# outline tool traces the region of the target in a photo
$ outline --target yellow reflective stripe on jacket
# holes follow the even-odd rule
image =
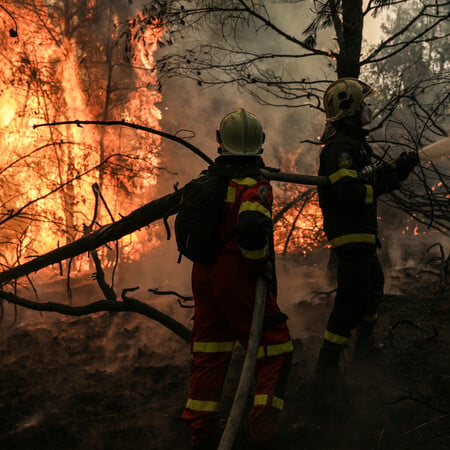
[[[333,184],[345,177],[357,178],[359,173],[355,170],[347,169],[340,169],[335,172],[329,175],[328,177],[331,184]]]
[[[350,338],[343,336],[339,335],[326,330],[324,334],[324,339],[330,342],[337,344],[341,344],[341,345],[345,344],[348,340]]]
[[[278,397],[276,397],[274,396],[272,400],[272,407],[277,408],[275,409],[283,410],[284,404],[284,400]]]
[[[250,187],[256,185],[258,181],[254,179],[249,177],[244,177],[246,178],[236,178],[231,180],[237,184],[244,185],[245,185]]]
[[[187,403],[186,404],[186,408],[197,411],[200,411],[213,412],[217,411],[219,406],[219,402],[217,401],[208,401],[198,400],[188,399]]]
[[[270,220],[271,218],[271,212],[265,207],[262,204],[257,202],[246,201],[241,204],[239,211],[239,214],[245,211],[256,211],[261,213],[268,217]]]
[[[233,182],[240,185],[244,185],[249,187],[253,186],[257,184],[257,180],[254,179],[249,177],[244,177],[246,178],[240,178],[232,179]],[[234,203],[236,199],[236,187],[232,186],[229,186],[227,190],[226,199],[225,197],[225,202],[232,203]]]
[[[193,353],[201,352],[208,353],[227,352],[231,352],[234,347],[234,342],[194,342],[193,347]]]
[[[250,260],[256,260],[265,258],[268,253],[268,245],[266,245],[263,249],[253,250],[243,249],[245,248],[240,247],[241,252],[244,257]]]
[[[236,187],[232,186],[229,186],[226,193],[225,202],[232,203],[234,203],[236,199]]]
[[[376,240],[375,235],[373,234],[357,233],[345,235],[330,240],[330,244],[334,247],[338,247],[338,246],[350,243],[371,243],[375,244]]]
[[[365,204],[368,205],[373,204],[374,200],[374,194],[372,185],[365,185],[366,189]]]
[[[276,409],[283,410],[284,404],[284,400],[278,397],[274,396],[270,405],[268,404],[269,396],[266,394],[258,394],[260,395],[255,395],[254,401],[254,405],[257,406],[271,406]]]
[[[267,357],[271,357],[276,356],[287,353],[293,351],[293,345],[292,340],[281,344],[277,344],[264,346],[259,346],[257,358]]]

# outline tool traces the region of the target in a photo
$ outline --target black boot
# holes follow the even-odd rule
[[[373,332],[377,321],[364,321],[356,329],[356,337],[353,355],[353,360],[357,362],[362,362],[379,358],[382,357],[384,345],[377,342]]]
[[[325,379],[329,378],[331,379],[336,376],[340,376],[340,372],[339,365],[340,356],[344,347],[343,345],[333,343],[324,339],[323,345],[320,351],[317,363],[315,368],[314,375],[314,379]]]
[[[319,423],[326,423],[337,420],[345,420],[352,414],[353,408],[349,396],[348,388],[343,375],[340,370],[339,364],[340,358],[345,346],[324,340],[315,369],[311,392],[312,405],[311,410],[314,419]]]
[[[344,346],[340,344],[336,344],[324,339],[322,348],[321,348],[314,372],[313,387],[313,395],[317,398],[325,398],[334,396],[341,388],[343,384],[343,377],[340,370],[339,363],[341,354],[344,348]]]

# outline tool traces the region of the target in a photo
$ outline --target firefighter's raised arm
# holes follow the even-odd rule
[[[268,237],[271,230],[272,208],[273,198],[271,185],[266,181],[260,181],[245,191],[242,197],[236,225],[237,237],[240,248],[243,256],[249,260],[257,262],[265,261],[267,257],[269,241]]]
[[[368,182],[362,182],[359,175],[360,168],[357,164],[357,158],[354,147],[351,147],[352,142],[347,142],[348,148],[343,144],[338,145],[336,144],[330,145],[323,150],[321,157],[321,175],[327,176],[330,182],[330,188],[334,194],[333,198],[337,207],[346,209],[351,208],[360,208],[365,205],[372,204],[374,200],[374,190],[372,184]]]

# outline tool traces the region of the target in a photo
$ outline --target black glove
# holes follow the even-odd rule
[[[404,152],[396,159],[395,164],[400,181],[404,181],[419,163],[420,161],[417,152],[412,151],[408,153]]]
[[[374,193],[377,197],[382,194],[388,193],[401,188],[400,179],[396,167],[388,165],[384,165],[380,170],[378,170],[372,183]]]

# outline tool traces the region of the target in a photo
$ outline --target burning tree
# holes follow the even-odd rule
[[[18,23],[18,38],[5,37],[4,65],[9,68],[2,82],[5,95],[1,101],[7,119],[2,128],[11,145],[1,173],[3,185],[10,189],[2,207],[5,241],[8,245],[2,263],[8,267],[18,264],[26,257],[57,247],[58,239],[72,243],[3,273],[2,283],[116,240],[152,222],[174,213],[178,192],[129,214],[114,224],[94,229],[120,212],[129,213],[137,204],[133,202],[133,194],[150,195],[158,164],[159,137],[154,137],[148,150],[149,134],[144,147],[141,134],[105,126],[109,122],[138,122],[156,129],[161,115],[154,105],[160,98],[158,87],[174,77],[195,80],[200,87],[234,85],[264,105],[322,111],[321,98],[330,78],[346,76],[373,78],[385,100],[373,130],[378,152],[393,155],[406,146],[415,149],[446,133],[444,110],[448,103],[448,92],[443,93],[447,63],[437,49],[448,38],[443,26],[449,15],[449,3],[424,3],[401,23],[385,27],[383,39],[373,46],[363,42],[363,29],[370,19],[400,5],[418,4],[407,0],[395,3],[370,1],[363,7],[362,2],[353,0],[314,2],[312,11],[301,2],[278,1],[258,2],[237,1],[151,2],[131,19],[121,21],[119,8],[111,1],[64,1],[49,3],[22,0],[8,3],[3,28],[11,17],[24,17]],[[314,190],[287,186],[275,211],[275,230],[278,251],[309,248],[322,241],[320,212]],[[437,166],[423,168],[419,181],[426,191],[420,192],[414,187],[389,200],[441,230],[447,230],[448,178]],[[412,81],[408,73],[406,57],[401,77],[394,73],[387,83],[386,69],[393,60],[410,52],[420,55],[429,48],[428,71]],[[23,127],[31,118],[36,122],[73,122],[63,128],[49,128],[37,134]],[[403,117],[407,110],[418,131],[392,135],[392,127],[403,128],[396,117]],[[95,130],[73,126],[74,119],[81,116],[89,122],[104,124]],[[150,246],[133,237],[129,253],[136,256]],[[284,162],[283,168],[296,171],[296,158]],[[95,198],[107,206],[98,214]],[[26,189],[32,173],[33,190]],[[430,173],[434,174],[433,185],[429,185]],[[96,196],[89,190],[96,183]],[[28,34],[39,39],[21,39]],[[38,182],[41,178],[48,181],[47,186]],[[19,146],[16,138],[24,133]],[[152,54],[158,46],[158,59]],[[20,181],[13,190],[13,180]],[[57,169],[49,175],[49,167]],[[17,148],[22,150],[11,158]]]
[[[154,63],[152,55],[158,36],[164,31],[158,22],[151,24],[134,44],[134,60],[130,59],[130,44],[124,39],[126,22],[121,24],[122,14],[131,12],[111,1],[54,2],[21,0],[5,3],[5,10],[17,20],[17,37],[7,32],[10,15],[0,14],[2,37],[1,61],[2,65],[0,109],[2,113],[0,128],[2,147],[0,182],[2,189],[2,202],[0,208],[0,223],[2,227],[2,265],[7,267],[76,239],[85,234],[84,226],[92,221],[92,226],[114,220],[119,213],[126,214],[135,208],[135,197],[148,195],[155,183],[159,162],[160,136],[140,134],[132,130],[120,130],[102,127],[88,130],[71,126],[33,130],[32,124],[77,118],[94,119],[124,119],[133,120],[158,128],[161,115],[155,104],[161,99],[156,78],[150,69]],[[147,242],[132,239],[122,251],[126,255],[143,252]],[[96,195],[102,199],[101,207],[92,219]],[[92,185],[96,186],[97,195],[92,192]]]

